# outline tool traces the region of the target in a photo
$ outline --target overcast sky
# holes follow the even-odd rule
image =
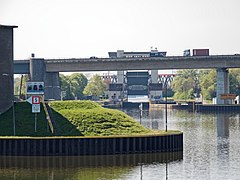
[[[150,51],[150,47],[157,47],[158,50],[167,51],[167,55],[182,55],[183,49],[204,48],[209,48],[211,54],[231,54],[240,53],[240,0],[0,0],[0,24],[7,25],[16,25],[19,27],[14,30],[14,59],[27,59],[34,52],[38,58],[72,58],[96,56],[101,57],[107,57],[109,51],[123,50],[128,51]]]

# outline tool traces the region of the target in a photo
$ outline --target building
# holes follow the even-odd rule
[[[115,83],[109,84],[108,95],[110,100],[115,102],[116,101],[122,101],[126,98],[129,102],[129,99],[135,99],[131,97],[141,97],[140,99],[143,101],[148,101],[152,99],[158,99],[162,97],[162,84],[163,83],[159,82],[158,75],[158,70],[151,70],[147,71],[118,71],[117,74],[117,80]],[[160,52],[159,53],[157,49],[153,50],[149,51],[151,52],[124,52],[124,50],[117,50],[117,52],[108,52],[109,56],[109,58],[137,58],[160,57],[165,57],[167,53],[168,52]],[[147,98],[142,98],[145,97]]]

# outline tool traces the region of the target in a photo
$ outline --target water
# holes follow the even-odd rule
[[[137,155],[101,156],[69,157],[0,157],[0,179],[51,179],[75,179],[92,180],[97,179],[101,180],[106,179],[149,180],[162,179],[176,180],[183,179],[220,179],[240,179],[240,118],[239,114],[203,114],[169,109],[167,118],[168,124],[168,129],[177,129],[184,132],[184,149],[183,153],[161,153]],[[141,119],[141,123],[148,128],[157,129],[166,129],[165,118],[165,113],[164,109],[152,109],[149,111],[144,111]],[[140,116],[139,110],[124,111],[138,121]]]

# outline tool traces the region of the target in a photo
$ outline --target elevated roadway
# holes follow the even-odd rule
[[[156,70],[179,69],[206,69],[229,68],[240,68],[240,55],[213,55],[211,56],[192,56],[188,57],[180,56],[162,57],[140,58],[99,58],[93,59],[85,58],[59,59],[44,59],[46,67],[46,72],[66,72],[89,71],[108,71],[131,70]],[[14,74],[30,74],[29,65],[29,60],[14,60]]]

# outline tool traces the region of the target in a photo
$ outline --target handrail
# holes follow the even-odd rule
[[[53,135],[54,132],[54,129],[50,116],[47,108],[45,102],[43,102],[43,105],[46,116],[46,118],[48,122],[50,129]]]

